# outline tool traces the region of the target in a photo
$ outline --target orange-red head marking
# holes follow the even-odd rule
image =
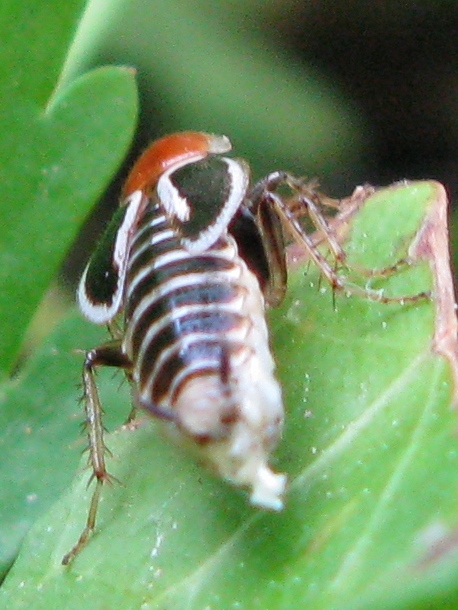
[[[217,154],[228,152],[232,147],[228,137],[189,131],[166,136],[152,143],[139,158],[129,174],[124,186],[123,197],[127,197],[137,190],[147,191],[153,188],[162,174],[173,167],[177,168],[184,164],[203,159],[210,153]]]

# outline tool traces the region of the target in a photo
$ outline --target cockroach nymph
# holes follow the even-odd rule
[[[106,469],[101,408],[94,373],[98,366],[123,367],[131,384],[134,406],[167,422],[186,442],[194,445],[220,477],[249,490],[251,503],[265,509],[281,510],[287,475],[273,472],[268,462],[281,436],[284,417],[281,389],[275,375],[265,316],[266,307],[275,307],[282,301],[286,288],[285,233],[300,243],[334,288],[343,288],[342,281],[301,227],[287,201],[278,194],[278,186],[287,185],[293,192],[295,203],[303,207],[321,233],[326,236],[336,261],[343,260],[343,253],[303,183],[285,172],[275,171],[251,187],[249,167],[244,161],[224,156],[232,147],[227,137],[187,131],[158,139],[141,155],[127,178],[120,206],[85,269],[77,292],[81,312],[93,323],[110,325],[118,314],[123,314],[122,330],[111,341],[86,353],[83,370],[83,379],[90,462],[96,483],[85,528],[73,549],[63,559],[64,564],[70,563],[87,541],[94,528],[101,488],[110,477]]]

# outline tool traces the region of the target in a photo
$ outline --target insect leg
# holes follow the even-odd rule
[[[255,186],[251,194],[253,204],[259,206],[266,202],[274,207],[285,228],[294,240],[304,248],[310,258],[315,263],[334,291],[338,290],[346,293],[382,303],[408,303],[431,297],[430,291],[425,291],[414,295],[392,296],[385,296],[382,291],[366,287],[362,287],[350,282],[343,276],[337,273],[336,268],[345,266],[346,254],[336,237],[327,220],[316,201],[318,195],[301,180],[285,172],[277,171],[268,175]],[[298,202],[302,207],[301,215],[307,215],[330,250],[336,265],[332,267],[328,261],[321,253],[317,246],[316,240],[309,236],[300,224],[297,214],[296,209]],[[352,266],[353,270],[367,277],[388,277],[410,262],[406,259],[402,259],[393,265],[382,269],[375,270],[361,269],[357,266]],[[294,192],[293,205],[279,195],[276,191],[282,185],[289,187]]]
[[[297,191],[298,200],[318,231],[323,237],[323,241],[329,246],[337,267],[345,266],[365,278],[386,278],[409,266],[413,262],[407,257],[401,258],[391,265],[381,268],[372,269],[353,263],[349,266],[346,261],[346,253],[338,241],[325,216],[320,209],[322,205],[332,207],[332,200],[327,199],[322,203],[321,196],[306,184],[292,176],[288,175],[287,181],[289,186]],[[414,302],[418,300],[431,298],[431,291],[423,291],[414,295],[404,296],[384,296],[381,292],[368,287],[362,288],[350,283],[342,277],[345,291],[368,299],[386,303],[395,302]]]
[[[316,202],[313,193],[301,193],[301,181],[288,175],[288,185],[292,188],[297,189],[299,202],[302,202],[305,211],[318,231],[324,239],[330,249],[336,263],[337,268],[345,266],[358,274],[367,278],[386,278],[398,272],[403,268],[408,267],[412,262],[406,257],[400,259],[393,264],[382,268],[370,269],[352,263],[350,267],[346,262],[346,253],[337,240],[325,217]],[[431,291],[423,291],[413,295],[393,296],[385,296],[381,291],[365,287],[358,286],[347,281],[345,277],[341,277],[342,290],[348,293],[372,300],[384,303],[398,303],[415,302],[419,300],[431,298]],[[341,288],[336,283],[335,288]],[[281,204],[286,204],[282,199]]]
[[[276,191],[281,186],[287,186],[300,196],[300,203],[306,206],[306,210],[313,223],[316,212],[311,199],[300,192],[300,186],[301,182],[286,172],[276,171],[269,174],[255,185],[250,193],[249,200],[250,209],[258,218],[264,205],[274,209],[285,229],[298,244],[304,248],[309,256],[319,268],[333,289],[343,289],[344,285],[340,277],[336,274],[335,270],[317,248],[315,242],[304,230],[300,224],[296,215],[292,208]],[[330,247],[336,260],[340,260],[344,256],[342,248],[333,235],[322,214],[317,229],[326,233],[326,241],[330,240]],[[310,212],[309,203],[314,211]]]
[[[86,353],[83,369],[83,385],[86,417],[85,426],[88,436],[89,463],[93,469],[89,482],[96,478],[96,486],[92,497],[85,527],[77,543],[64,557],[62,561],[62,565],[68,565],[86,544],[95,527],[97,511],[102,489],[104,482],[109,482],[113,479],[106,470],[105,455],[106,448],[104,441],[103,410],[100,401],[95,378],[95,369],[99,366],[105,366],[120,367],[128,370],[132,365],[121,349],[120,341],[114,341],[91,350]]]

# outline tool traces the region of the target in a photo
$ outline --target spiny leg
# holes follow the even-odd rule
[[[346,266],[346,254],[316,201],[319,197],[308,184],[286,172],[277,171],[271,173],[255,185],[250,195],[253,210],[257,210],[261,205],[269,205],[274,206],[286,229],[293,239],[302,246],[331,286],[333,292],[338,290],[350,295],[354,295],[381,303],[408,303],[432,297],[428,290],[413,295],[393,296],[385,296],[382,291],[366,287],[362,287],[352,283],[346,278],[338,274],[337,269]],[[306,233],[301,225],[297,213],[297,206],[298,202],[302,209],[301,215],[307,215],[322,238],[321,242],[326,243],[335,263],[333,267],[318,249],[316,240]],[[387,277],[395,273],[401,268],[410,264],[408,259],[402,258],[393,265],[380,269],[367,269],[354,265],[350,267],[355,271],[366,277]],[[292,204],[279,195],[276,191],[282,185],[289,187],[294,193]]]
[[[384,296],[383,291],[367,287],[362,287],[352,283],[344,276],[339,275],[337,270],[345,267],[366,278],[388,278],[412,263],[406,258],[399,259],[392,265],[376,269],[369,269],[353,263],[349,266],[345,250],[337,240],[326,219],[319,208],[308,194],[304,196],[299,193],[298,198],[302,203],[304,209],[331,252],[335,265],[331,267],[325,257],[320,260],[325,262],[326,266],[324,270],[322,264],[314,259],[320,270],[329,282],[334,292],[340,290],[347,294],[382,303],[410,303],[425,299],[429,299],[432,294],[428,291],[423,291],[413,295],[391,296]],[[299,229],[296,241],[300,240],[300,233],[302,233],[302,242],[307,236],[300,224],[296,222]],[[276,203],[287,211],[288,209],[286,202],[280,198]],[[300,188],[300,182],[287,182],[292,187]],[[290,223],[291,216],[285,213],[284,217]],[[313,240],[308,238],[314,248]]]
[[[289,174],[282,171],[274,171],[257,183],[250,193],[250,200],[254,212],[258,215],[261,207],[267,205],[275,208],[287,231],[296,242],[305,249],[309,256],[321,271],[331,286],[335,289],[343,289],[343,283],[332,267],[318,249],[313,239],[303,229],[291,205],[284,200],[276,191],[281,186],[287,186],[299,195],[299,181]],[[331,241],[331,249],[336,259],[344,256],[341,246],[333,236],[331,238],[331,231],[325,222],[324,217],[321,215],[327,229],[323,231],[326,237],[326,242]],[[306,204],[308,211],[311,199],[302,195],[300,201],[302,205]],[[313,223],[313,215],[309,215],[311,219]]]
[[[391,265],[380,268],[372,269],[353,263],[349,266],[346,261],[347,257],[346,252],[338,241],[325,216],[321,210],[322,205],[333,208],[332,200],[326,200],[322,203],[320,195],[316,193],[312,185],[304,182],[288,174],[287,183],[291,189],[297,192],[297,197],[304,211],[309,217],[319,233],[323,236],[323,240],[328,246],[333,256],[337,268],[343,266],[348,268],[362,276],[369,278],[387,278],[413,263],[408,257],[401,258]],[[383,297],[379,291],[367,287],[363,288],[349,284],[344,279],[344,289],[354,294],[382,302],[411,302],[431,297],[431,293],[427,291],[421,292],[411,296],[389,297]]]
[[[106,470],[105,455],[106,447],[104,443],[103,411],[100,401],[95,378],[95,369],[99,366],[121,367],[127,370],[131,368],[131,363],[121,349],[120,341],[114,341],[86,352],[83,368],[83,382],[86,418],[85,425],[88,436],[89,462],[92,468],[92,473],[89,483],[96,478],[96,486],[91,501],[86,524],[75,546],[63,557],[62,564],[69,565],[87,542],[95,527],[97,511],[102,489],[104,482],[109,482],[113,479]]]

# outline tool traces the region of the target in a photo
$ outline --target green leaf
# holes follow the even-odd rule
[[[70,483],[87,440],[79,435],[79,424],[83,418],[81,407],[77,402],[81,395],[80,378],[83,350],[104,340],[104,329],[89,326],[79,317],[73,316],[47,340],[27,363],[18,378],[2,385],[0,401],[0,446],[3,457],[0,469],[2,484],[2,502],[0,506],[0,574],[4,574],[16,555],[22,539],[37,517],[45,512]],[[110,405],[115,404],[119,381],[108,385],[103,401],[110,406],[107,416],[107,425],[113,427],[122,423],[128,396],[122,406],[120,417]]]
[[[121,160],[132,137],[136,116],[137,99],[133,72],[124,68],[100,68],[82,76],[64,88],[58,87],[59,75],[85,4],[80,0],[40,3],[27,0],[20,3],[3,3],[0,9],[2,36],[0,80],[0,119],[3,127],[0,143],[0,176],[3,203],[0,207],[0,319],[9,323],[3,325],[0,353],[0,371],[5,373],[11,370],[27,327],[43,295],[88,211],[103,191]]]
[[[74,544],[83,527],[92,489],[86,490],[89,472],[78,475],[71,489],[36,523],[0,593],[0,602],[9,609],[63,607],[173,609],[283,608],[344,609],[456,607],[444,605],[446,600],[457,600],[458,562],[452,552],[456,545],[458,466],[455,413],[450,409],[457,361],[445,349],[456,328],[447,262],[443,189],[433,182],[397,186],[370,196],[352,222],[348,247],[353,264],[382,268],[409,254],[414,262],[390,275],[370,279],[385,294],[407,296],[434,287],[435,300],[385,304],[336,294],[334,308],[331,289],[320,281],[316,270],[298,266],[291,274],[286,303],[271,315],[274,348],[287,409],[286,431],[274,461],[277,470],[287,472],[290,480],[285,510],[275,515],[248,507],[245,494],[214,478],[184,452],[159,436],[156,422],[142,419],[135,430],[123,428],[107,436],[110,472],[122,482],[104,490],[95,535],[69,568],[61,566],[62,557]],[[68,426],[56,423],[72,412],[71,401],[78,359],[68,356],[71,346],[91,346],[95,334],[70,318],[62,325],[11,393],[7,408],[14,423],[13,397],[44,384],[42,400],[48,396],[44,417],[55,421],[55,446],[38,449],[36,463],[25,460],[21,466],[35,486],[47,471],[51,481],[68,458]],[[129,412],[128,387],[119,393],[119,381],[100,375],[106,411]],[[46,350],[55,360],[55,370],[44,371]],[[21,452],[34,435],[15,440]],[[54,385],[62,389],[61,399],[51,389]],[[15,477],[12,461],[4,465]],[[63,427],[61,450],[56,446]]]

